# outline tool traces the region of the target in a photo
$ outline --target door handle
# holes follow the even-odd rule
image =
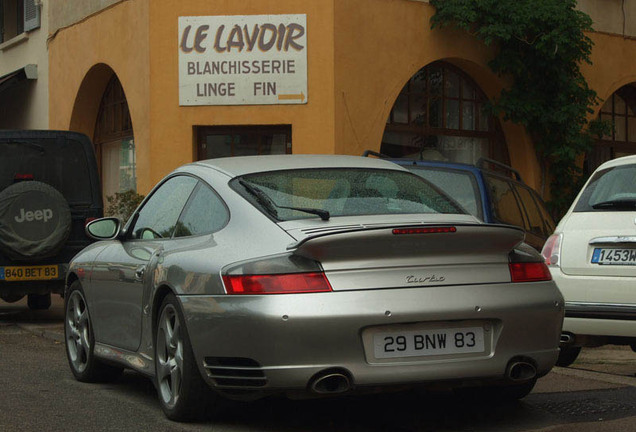
[[[144,276],[146,267],[145,266],[141,266],[137,268],[135,272],[135,276],[138,281],[142,281]]]

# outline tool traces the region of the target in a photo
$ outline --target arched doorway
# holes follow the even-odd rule
[[[595,142],[593,147],[586,157],[585,172],[590,175],[596,168],[604,162],[618,157],[636,154],[636,85],[630,84],[622,87],[610,96],[605,102],[599,113],[599,118],[612,123],[612,131]]]
[[[480,157],[485,157],[509,164],[509,155],[498,119],[484,114],[483,108],[487,98],[484,93],[469,76],[455,66],[442,62],[435,62],[421,69],[407,82],[397,98],[387,120],[380,152],[392,157],[409,157],[423,159],[445,160],[454,162],[475,163]]]
[[[133,128],[125,93],[117,76],[113,74],[108,83],[102,97],[95,128],[94,141],[101,175],[103,194],[106,198],[118,192],[132,191],[136,192],[137,188],[136,173],[136,155]]]

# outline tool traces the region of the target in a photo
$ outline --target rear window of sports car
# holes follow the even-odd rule
[[[338,216],[427,213],[462,214],[466,213],[461,206],[429,182],[411,173],[388,170],[366,169],[303,169],[270,172],[247,175],[233,180],[232,187],[263,212],[280,221],[319,217],[326,218]]]

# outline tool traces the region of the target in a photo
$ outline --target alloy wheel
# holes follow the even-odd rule
[[[86,369],[88,362],[90,350],[90,322],[85,300],[80,291],[73,291],[69,298],[66,313],[66,343],[68,352],[72,365],[76,371],[81,373]]]
[[[157,335],[156,351],[157,365],[157,381],[162,399],[165,404],[170,407],[174,407],[178,401],[182,383],[183,373],[183,341],[180,336],[181,330],[181,325],[175,307],[171,304],[167,304],[164,308],[159,319]]]

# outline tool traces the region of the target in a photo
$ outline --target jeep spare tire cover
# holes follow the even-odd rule
[[[0,192],[0,250],[11,259],[22,260],[33,260],[53,256],[62,248],[70,233],[71,227],[71,213],[67,202],[63,195],[50,185],[36,181],[24,181],[12,185]]]

